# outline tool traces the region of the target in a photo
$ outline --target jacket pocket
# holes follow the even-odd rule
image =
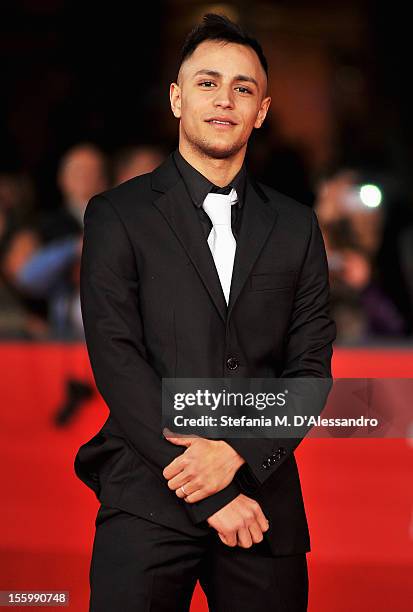
[[[93,490],[98,498],[104,485],[110,481],[111,485],[122,486],[130,471],[130,465],[133,454],[126,442],[123,438],[112,435],[108,432],[105,433],[101,430],[91,439],[80,447],[75,458],[74,466],[77,477]]]
[[[250,290],[253,291],[278,290],[291,289],[294,287],[295,279],[295,274],[292,272],[279,272],[275,273],[270,273],[252,274],[250,278]]]

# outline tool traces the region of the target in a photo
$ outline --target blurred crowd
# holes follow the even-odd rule
[[[79,143],[66,152],[59,163],[56,180],[61,197],[56,206],[43,211],[37,206],[33,185],[29,177],[16,173],[0,173],[0,337],[33,340],[83,340],[83,333],[79,295],[79,274],[83,227],[83,215],[87,203],[93,195],[136,176],[151,171],[163,161],[165,153],[156,146],[140,146],[124,148],[110,159],[92,143]],[[403,308],[383,280],[380,267],[380,255],[386,223],[386,218],[376,192],[371,185],[363,200],[361,175],[355,169],[341,168],[319,179],[314,188],[314,205],[324,237],[330,270],[332,314],[338,326],[338,342],[356,344],[385,339],[397,340],[411,338],[413,325],[413,226],[408,226],[394,237],[394,266],[399,275],[398,283],[403,284],[405,302]]]
[[[354,169],[342,168],[320,179],[316,192],[315,209],[324,238],[330,273],[331,301],[331,313],[337,324],[337,341],[349,344],[365,344],[374,341],[392,341],[404,338],[411,338],[413,318],[413,224],[393,233],[385,232],[389,224],[388,210],[383,204],[383,193],[377,185],[365,183],[361,173]]]
[[[43,211],[36,208],[33,187],[28,178],[17,174],[0,174],[0,337],[39,340],[55,339],[64,340],[79,340],[84,339],[79,296],[79,276],[83,229],[83,217],[86,206],[92,196],[133,177],[151,171],[161,163],[164,157],[160,149],[149,146],[124,148],[109,160],[99,148],[89,143],[80,143],[66,152],[60,161],[56,178],[61,197],[60,203],[50,211]]]

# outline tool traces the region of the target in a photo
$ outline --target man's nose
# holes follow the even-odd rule
[[[215,106],[225,108],[232,108],[234,105],[234,101],[233,92],[231,87],[220,87],[215,98]]]

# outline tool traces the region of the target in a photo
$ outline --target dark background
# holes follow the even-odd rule
[[[365,180],[379,184],[383,190],[386,222],[381,246],[377,258],[383,286],[407,321],[407,331],[411,333],[411,308],[399,269],[397,240],[401,229],[413,223],[412,183],[411,70],[409,6],[389,3],[363,2],[240,1],[217,4],[186,0],[144,2],[133,6],[128,2],[105,3],[55,0],[3,2],[0,43],[3,93],[0,102],[0,171],[28,173],[34,182],[37,208],[46,210],[60,205],[56,182],[56,169],[63,152],[80,141],[92,141],[110,155],[126,145],[155,143],[168,152],[176,145],[177,125],[169,109],[168,86],[176,75],[177,57],[186,32],[208,11],[223,12],[238,21],[261,40],[270,64],[270,93],[273,99],[271,112],[264,128],[254,134],[249,148],[256,152],[250,166],[262,181],[312,206],[317,179],[333,168],[352,166],[364,173]]]

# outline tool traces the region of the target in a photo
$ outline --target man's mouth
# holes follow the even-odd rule
[[[219,119],[215,117],[211,119],[207,119],[206,122],[216,130],[220,132],[227,132],[225,131],[230,130],[237,125],[235,123],[229,119],[223,119],[219,118]]]
[[[215,125],[229,126],[233,126],[236,125],[232,120],[221,118],[214,118],[206,120],[207,123]]]

